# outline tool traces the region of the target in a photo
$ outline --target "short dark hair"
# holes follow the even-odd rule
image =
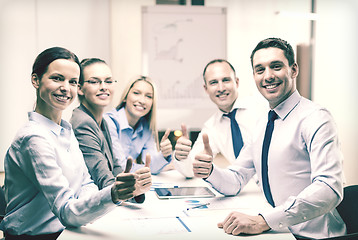
[[[284,54],[288,61],[290,67],[291,66],[295,63],[295,57],[293,49],[291,45],[286,41],[279,38],[268,38],[259,42],[252,52],[251,56],[250,56],[252,68],[253,66],[253,59],[254,55],[258,50],[272,47],[277,48],[278,48],[284,51]]]
[[[78,57],[72,52],[64,48],[60,47],[53,47],[45,50],[38,55],[34,62],[32,70],[32,74],[36,74],[40,80],[43,76],[47,71],[49,65],[54,61],[58,59],[65,59],[72,60],[79,65],[80,69],[80,63]]]
[[[107,65],[107,64],[104,60],[97,58],[87,58],[83,59],[80,63],[82,71],[81,72],[79,80],[79,84],[82,86],[84,82],[84,80],[83,71],[86,67],[96,63],[103,63]]]
[[[203,73],[203,76],[204,82],[206,85],[205,74],[208,67],[209,66],[212,64],[219,62],[220,63],[224,62],[228,64],[233,71],[235,76],[236,76],[236,72],[234,68],[231,63],[224,59],[215,59],[211,61],[205,66]]]

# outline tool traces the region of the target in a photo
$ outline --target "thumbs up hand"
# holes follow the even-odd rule
[[[212,169],[213,165],[212,164],[213,159],[213,155],[211,147],[210,147],[208,135],[204,133],[203,132],[202,137],[204,145],[204,150],[196,155],[193,164],[193,168],[194,176],[197,177],[202,178],[206,178],[210,176]]]
[[[142,194],[150,190],[151,184],[152,186],[152,181],[150,167],[151,158],[150,154],[147,154],[146,157],[145,163],[145,167],[142,168],[137,170],[135,173],[136,177],[137,180],[136,180],[134,196],[137,196]]]
[[[188,157],[189,151],[190,153],[192,143],[190,139],[189,140],[189,135],[185,124],[183,124],[181,125],[182,133],[183,134],[177,141],[175,147],[175,158],[180,161],[183,160],[184,160]]]
[[[133,161],[133,160],[130,156],[127,160],[126,165],[124,172],[125,173],[129,173],[132,167]]]
[[[150,154],[146,154],[146,159],[145,166],[146,168],[150,168],[151,158]]]
[[[165,158],[172,154],[172,145],[168,137],[170,133],[170,129],[168,128],[165,133],[161,140],[160,145],[160,150]]]
[[[127,160],[126,167],[124,172],[117,175],[114,183],[111,189],[111,193],[112,201],[115,203],[129,199],[133,197],[134,196],[134,192],[136,188],[136,184],[137,180],[136,181],[137,176],[133,173],[129,173],[130,170],[132,166],[133,160],[130,156]]]

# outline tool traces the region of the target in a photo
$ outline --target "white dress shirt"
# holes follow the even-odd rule
[[[274,109],[278,116],[274,123],[274,128],[268,156],[268,170],[269,182],[273,199],[276,206],[269,211],[260,213],[272,229],[279,229],[288,227],[293,234],[303,237],[318,239],[344,235],[346,231],[345,225],[335,208],[343,198],[343,180],[342,165],[343,157],[340,150],[336,125],[331,115],[327,110],[304,98],[296,91],[289,98]],[[258,124],[252,142],[244,146],[234,166],[227,169],[221,169],[214,167],[212,173],[206,180],[211,183],[214,188],[225,195],[236,195],[256,172],[261,183],[261,156],[263,140],[267,121],[267,115]]]
[[[217,111],[205,122],[203,127],[195,142],[192,147],[187,159],[179,161],[175,158],[174,164],[176,169],[186,177],[190,178],[194,176],[192,163],[196,155],[204,149],[202,138],[202,133],[207,133],[209,138],[209,142],[213,152],[213,157],[220,153],[221,153],[228,162],[232,164],[234,163],[236,159],[234,153],[232,139],[230,118],[223,116],[226,113],[217,108]],[[250,97],[243,99],[237,99],[234,104],[232,110],[238,108],[235,118],[239,126],[244,144],[246,144],[252,136],[252,133],[258,119],[264,107],[255,97]]]
[[[77,227],[88,223],[102,216],[115,207],[111,199],[111,185],[99,191],[91,179],[86,166],[78,143],[75,137],[70,124],[63,120],[60,126],[42,115],[35,112],[29,112],[29,122],[19,130],[5,157],[5,194],[7,201],[6,215],[0,225],[2,230],[13,235],[25,234],[30,235],[48,234],[61,231],[67,226]]]

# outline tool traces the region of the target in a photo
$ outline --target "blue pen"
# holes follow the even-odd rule
[[[195,205],[197,206],[189,207],[188,206],[187,211],[191,209],[201,208],[202,207],[210,205],[210,203],[204,203],[206,204]]]
[[[177,216],[176,218],[178,219],[181,224],[185,227],[188,232],[192,232],[191,231],[187,225],[183,222],[181,218]]]

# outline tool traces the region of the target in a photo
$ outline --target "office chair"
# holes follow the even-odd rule
[[[0,222],[1,222],[5,215],[6,205],[5,195],[4,192],[3,187],[0,186]]]
[[[344,188],[344,196],[342,201],[336,208],[341,217],[346,225],[347,230],[347,234],[343,236],[329,238],[321,239],[322,240],[357,240],[358,238],[358,185],[351,185],[353,186],[348,186]]]
[[[6,211],[6,207],[7,203],[6,205],[5,195],[3,187],[4,186],[0,186],[0,222],[2,221],[5,216]],[[6,238],[2,237],[4,238],[0,238],[0,240],[4,240]],[[1,234],[4,235],[4,234],[5,233]]]
[[[352,185],[344,188],[344,197],[341,203],[337,206],[337,210],[345,223],[347,228],[347,234],[358,233],[358,185]]]

